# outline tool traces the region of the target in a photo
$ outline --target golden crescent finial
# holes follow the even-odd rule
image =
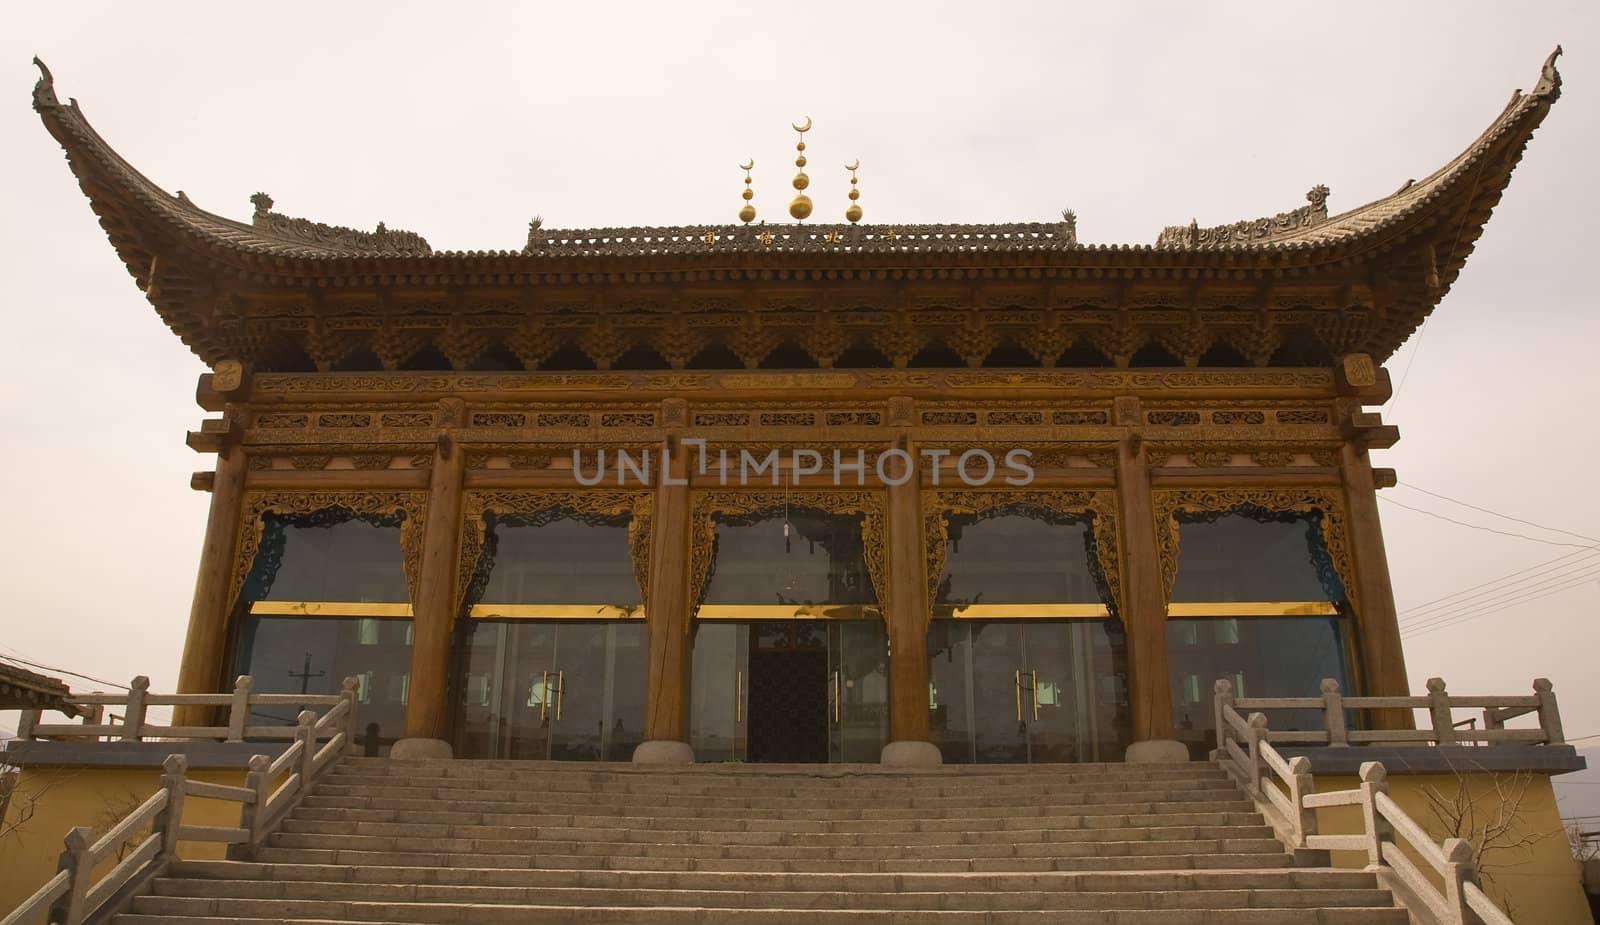
[[[740,169],[748,171],[752,170],[754,166],[754,161],[752,157],[747,163],[738,165]]]
[[[859,158],[858,158],[851,164],[845,165],[845,169],[852,171],[858,170],[860,165]]]
[[[795,124],[791,124],[791,127],[798,132],[803,133],[809,131],[812,126],[812,119],[808,115],[806,118],[804,127]]]

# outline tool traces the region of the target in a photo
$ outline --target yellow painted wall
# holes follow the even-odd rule
[[[0,917],[12,910],[55,874],[65,835],[73,827],[87,824],[102,834],[160,788],[161,769],[73,768],[23,768],[0,834]],[[240,804],[186,796],[184,822],[193,825],[238,826]],[[179,856],[191,859],[216,859],[224,857],[227,846],[217,843],[181,842]],[[244,784],[244,770],[189,771],[189,779],[233,785]],[[116,863],[110,859],[96,875],[102,874]],[[31,804],[32,815],[22,819]]]
[[[1520,925],[1592,925],[1593,921],[1583,889],[1581,867],[1573,857],[1557,807],[1549,775],[1535,774],[1528,782],[1516,823],[1507,838],[1514,842],[1529,834],[1543,836],[1531,846],[1488,851],[1481,883],[1486,893]],[[1440,844],[1449,833],[1439,815],[1431,810],[1425,790],[1430,787],[1447,801],[1453,801],[1465,781],[1480,827],[1506,802],[1495,790],[1493,773],[1479,772],[1458,776],[1451,774],[1389,775],[1389,795]],[[1351,834],[1363,831],[1359,806],[1318,809],[1318,831],[1322,834]],[[1354,789],[1360,784],[1356,776],[1316,775],[1315,786],[1318,793]],[[1364,867],[1368,862],[1366,853],[1333,852],[1334,864],[1343,867]],[[1511,772],[1500,772],[1499,780],[1508,793],[1515,789]],[[1431,873],[1431,868],[1419,861],[1418,866]]]

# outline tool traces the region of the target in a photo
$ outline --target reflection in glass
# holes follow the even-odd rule
[[[1083,762],[1120,760],[1131,737],[1126,691],[1126,644],[1119,620],[1036,620],[990,621],[935,619],[930,625],[928,645],[932,739],[949,763]]]
[[[402,513],[357,514],[339,506],[305,514],[263,514],[261,539],[236,609],[234,665],[237,674],[251,674],[255,690],[266,693],[338,693],[345,677],[356,678],[358,699],[356,746],[369,754],[379,754],[402,735],[408,698],[412,621],[400,618],[377,619],[355,613],[339,617],[339,605],[409,602],[400,538]],[[304,602],[322,604],[322,616],[288,617],[251,613],[252,604],[263,601]],[[253,722],[262,725],[293,725],[300,706],[256,707]]]
[[[409,690],[411,623],[409,619],[300,618],[247,614],[243,617],[236,651],[235,674],[250,674],[255,691],[262,693],[338,694],[346,677],[357,679],[357,746],[374,755],[402,736]],[[252,725],[295,725],[301,705],[256,705],[252,710]]]
[[[962,605],[985,603],[1095,603],[1110,600],[1099,573],[1090,518],[1079,515],[1067,515],[1016,504],[973,515],[947,514],[948,534],[946,562],[935,603]]]
[[[712,571],[705,590],[703,603],[722,604],[870,605],[877,601],[866,571],[859,515],[836,515],[793,506],[785,513],[782,509],[741,516],[717,515]]]
[[[1348,653],[1348,623],[1345,617],[1304,617],[1168,619],[1167,641],[1177,734],[1199,758],[1215,746],[1213,696],[1214,682],[1221,677],[1233,682],[1236,697],[1296,697],[1319,696],[1321,679],[1334,678],[1346,693],[1352,694]],[[1273,730],[1323,729],[1324,717],[1320,710],[1304,711],[1271,711],[1270,720]]]
[[[1237,509],[1226,513],[1179,513],[1179,553],[1173,602],[1265,601],[1341,601],[1345,595],[1323,539],[1320,514]]]

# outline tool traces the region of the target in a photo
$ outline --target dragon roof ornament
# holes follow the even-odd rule
[[[1327,200],[1330,192],[1327,186],[1319,184],[1305,194],[1309,205],[1268,217],[1201,229],[1195,220],[1186,226],[1169,226],[1162,231],[1156,242],[1157,248],[1221,247],[1262,243],[1283,236],[1291,235],[1328,221]]]
[[[335,250],[346,250],[353,253],[401,256],[427,256],[434,253],[425,238],[414,232],[388,229],[381,221],[372,233],[316,222],[271,211],[274,204],[272,198],[264,192],[258,192],[250,198],[255,209],[251,225],[259,231],[275,236]]]

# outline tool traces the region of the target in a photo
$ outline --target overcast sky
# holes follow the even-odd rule
[[[0,377],[1,490],[0,651],[118,681],[143,672],[161,692],[173,688],[208,497],[188,490],[189,472],[213,465],[182,444],[204,414],[191,400],[202,364],[163,326],[118,261],[29,102],[37,53],[110,144],[156,182],[212,211],[248,221],[251,193],[269,191],[281,212],[342,225],[417,230],[438,249],[521,248],[532,214],[554,227],[734,222],[745,158],[756,158],[756,205],[768,221],[784,216],[795,134],[786,127],[807,115],[816,219],[838,221],[848,184],[843,164],[858,157],[866,222],[1050,221],[1071,206],[1084,242],[1152,242],[1165,224],[1233,222],[1298,207],[1313,184],[1327,183],[1335,213],[1382,196],[1446,163],[1493,121],[1514,88],[1530,89],[1547,52],[1563,42],[1564,96],[1535,137],[1464,273],[1422,333],[1387,363],[1401,389],[1385,413],[1404,439],[1374,462],[1397,468],[1404,482],[1529,521],[1597,538],[1596,307],[1594,265],[1600,20],[1594,3],[1092,4],[527,4],[477,8],[389,2],[380,4],[272,4],[271,14],[222,4],[28,4],[9,8],[0,38],[0,310],[11,349]],[[1406,641],[1413,687],[1438,674],[1460,693],[1522,693],[1536,675],[1554,679],[1570,737],[1600,734],[1600,554],[1575,537],[1515,524],[1402,487],[1382,496],[1476,525],[1576,546],[1548,545],[1460,526],[1385,504],[1384,522],[1401,610],[1566,554],[1574,557],[1499,597],[1467,596],[1409,618],[1482,615]]]

